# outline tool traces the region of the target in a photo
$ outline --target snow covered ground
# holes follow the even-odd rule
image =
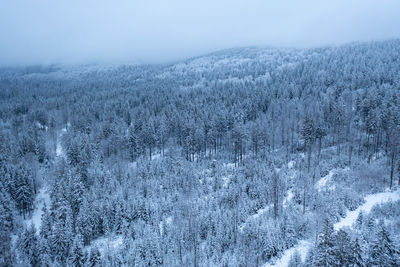
[[[303,262],[304,262],[308,251],[312,244],[311,242],[305,240],[301,240],[297,245],[289,249],[285,250],[285,251],[281,258],[280,258],[274,263],[268,263],[263,265],[264,267],[275,266],[283,267],[284,266],[288,266],[289,263],[292,256],[297,251],[298,251],[300,255]]]
[[[378,204],[379,204],[391,201],[396,201],[400,199],[400,190],[395,190],[397,191],[389,192],[385,192],[367,195],[365,198],[365,203],[353,211],[348,211],[345,218],[341,219],[339,222],[334,225],[335,230],[338,230],[344,227],[351,227],[356,220],[360,212],[368,213],[371,211],[372,207]]]
[[[56,147],[56,156],[59,157],[65,157],[65,153],[62,146],[61,141],[62,137],[66,132],[67,131],[66,128],[62,128],[64,129],[61,129],[59,133],[58,132]]]
[[[293,169],[296,163],[296,161],[292,160],[288,162],[288,167],[289,169]]]
[[[160,234],[163,235],[164,229],[164,225],[171,225],[173,219],[172,216],[170,216],[166,218],[165,219],[160,221],[159,226]]]
[[[163,156],[161,151],[155,153],[153,153],[151,159],[154,160],[158,160],[162,159]],[[164,152],[164,154],[167,154],[168,152],[167,148]]]
[[[287,195],[283,201],[283,206],[285,209],[293,198],[294,197],[294,193],[293,193],[292,189],[290,189],[287,191]]]
[[[50,196],[48,190],[46,186],[42,186],[35,198],[34,202],[34,206],[35,208],[30,219],[25,219],[25,223],[28,227],[33,224],[35,227],[37,231],[39,231],[41,224],[41,219],[43,212],[43,207],[45,203],[48,209],[50,208]],[[62,136],[67,132],[66,128],[64,128],[59,131],[57,138],[56,149],[56,156],[59,157],[65,157],[65,153],[62,146],[61,142]]]
[[[239,231],[243,231],[244,227],[245,227],[255,221],[263,214],[273,207],[272,203],[271,205],[268,205],[258,210],[257,211],[255,214],[249,216],[244,223],[242,223],[239,227]]]
[[[328,174],[320,179],[316,182],[315,187],[319,192],[325,189],[326,190],[335,190],[336,188],[336,187],[333,180],[332,182],[333,175],[336,174],[340,174],[341,172],[345,172],[349,171],[349,168],[347,167],[342,169],[340,168],[330,170]]]
[[[353,211],[348,211],[345,217],[341,219],[338,223],[334,224],[335,231],[345,227],[351,227],[356,220],[360,212],[369,213],[374,205],[392,201],[396,201],[400,199],[400,190],[396,190],[391,192],[390,191],[367,195],[365,198],[365,203],[355,210]],[[312,244],[309,240],[301,240],[297,245],[284,251],[282,257],[277,260],[273,263],[266,263],[263,267],[272,266],[277,266],[284,267],[288,266],[291,257],[297,250],[300,254],[303,262],[304,261],[307,253]],[[321,185],[326,185],[323,183],[331,178],[333,174],[332,170],[327,176],[323,177],[320,181],[322,180]],[[289,198],[289,192],[288,195]]]
[[[36,196],[35,201],[35,205],[34,203],[35,208],[30,219],[25,220],[25,222],[28,227],[33,224],[38,232],[40,228],[41,224],[41,217],[43,213],[43,207],[45,203],[48,209],[50,206],[50,196],[48,192],[46,187],[42,187]]]
[[[317,187],[318,191],[321,191],[327,184],[332,178],[334,174],[334,170],[330,170],[328,174],[320,179],[316,184],[316,189]]]
[[[86,247],[89,251],[91,247],[96,247],[103,257],[107,251],[116,250],[123,246],[123,239],[122,235],[115,235],[117,236],[101,237],[100,237],[92,241],[90,245]]]
[[[234,169],[235,167],[235,163],[229,163],[231,162],[227,163],[225,163],[224,162],[223,167],[229,169]]]
[[[229,184],[231,179],[231,175],[226,175],[228,176],[224,176],[222,177],[223,185],[224,188],[227,188]]]

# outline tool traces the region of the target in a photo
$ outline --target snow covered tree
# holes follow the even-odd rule
[[[74,239],[73,243],[70,249],[68,260],[68,265],[73,266],[82,267],[85,265],[85,261],[83,249],[83,244],[82,239],[80,235],[76,235]]]
[[[301,257],[298,251],[296,250],[294,254],[292,255],[288,264],[288,267],[301,267],[303,264],[301,258]]]
[[[90,254],[88,259],[87,260],[87,266],[92,267],[102,266],[101,265],[101,255],[99,251],[96,247],[92,247],[90,251]]]
[[[26,167],[22,166],[18,166],[18,169],[15,169],[13,175],[12,196],[14,199],[21,214],[25,217],[29,213],[30,213],[33,208],[34,192],[33,177],[31,172]]]
[[[0,242],[0,265],[8,266],[13,264],[12,263],[11,242],[11,238],[10,234],[14,228],[14,207],[10,196],[3,187],[0,182]]]
[[[351,256],[351,260],[346,264],[351,264],[351,266],[358,267],[362,267],[366,265],[363,256],[363,252],[360,245],[358,238],[355,239],[355,240],[350,243],[350,247],[352,255]]]
[[[25,229],[18,238],[17,248],[23,253],[29,263],[33,266],[37,266],[39,262],[39,258],[38,249],[39,248],[38,239],[36,235],[36,229],[33,224],[29,227],[30,228]]]
[[[41,222],[39,232],[41,237],[45,239],[47,239],[50,237],[52,229],[52,219],[46,205],[46,203],[44,203],[42,210]]]
[[[376,235],[376,239],[370,244],[369,260],[369,264],[373,266],[398,266],[400,263],[400,257],[399,252],[392,240],[389,233],[383,223],[382,221],[378,227]]]
[[[304,146],[307,152],[307,167],[308,173],[310,170],[311,160],[312,146],[315,140],[315,124],[313,120],[309,114],[307,114],[303,122],[302,135],[304,139]]]
[[[316,266],[334,266],[336,263],[334,245],[335,247],[334,236],[334,231],[333,226],[329,220],[325,218],[322,232],[318,238],[313,264]]]
[[[340,266],[344,266],[351,262],[353,262],[353,254],[351,246],[351,241],[349,236],[348,233],[341,229],[336,233],[336,236],[334,240],[335,243],[334,250],[335,263]]]

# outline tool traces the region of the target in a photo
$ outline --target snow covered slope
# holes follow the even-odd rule
[[[348,211],[345,217],[346,218],[341,219],[339,222],[334,225],[335,230],[338,230],[344,227],[351,227],[356,220],[360,212],[369,213],[374,205],[375,205],[391,201],[396,201],[400,199],[400,190],[397,190],[393,192],[385,192],[373,194],[371,194],[365,197],[365,203],[355,210],[353,211]]]
[[[298,251],[301,257],[302,261],[305,261],[306,256],[308,251],[312,244],[311,242],[306,240],[302,240],[295,246],[286,250],[285,251],[280,259],[279,259],[274,263],[272,264],[268,263],[264,265],[264,267],[277,266],[283,267],[288,265],[292,256],[297,251]]]

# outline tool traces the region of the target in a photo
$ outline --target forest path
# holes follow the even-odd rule
[[[307,240],[300,240],[298,244],[288,249],[283,253],[281,258],[277,259],[277,260],[274,264],[270,264],[268,263],[262,266],[266,267],[273,266],[277,266],[281,267],[288,266],[291,258],[297,250],[298,251],[300,255],[303,262],[304,262],[308,251],[312,244],[313,243]]]
[[[41,224],[41,219],[43,212],[43,208],[45,204],[48,210],[49,209],[51,204],[50,197],[48,189],[48,188],[45,183],[40,189],[38,193],[35,197],[34,204],[34,210],[33,210],[31,218],[25,220],[25,225],[29,226],[33,224],[35,227],[37,232],[39,232]],[[65,127],[58,131],[57,136],[55,154],[56,152],[56,158],[63,157],[65,158],[65,153],[61,143],[62,136],[67,132],[66,128]]]
[[[378,193],[370,194],[365,197],[365,203],[353,211],[347,211],[347,215],[334,225],[335,230],[338,230],[344,227],[351,227],[356,220],[360,212],[369,213],[373,207],[378,204],[386,203],[387,202],[400,200],[400,188],[395,191],[388,191]],[[297,250],[301,256],[303,263],[309,249],[312,245],[312,242],[309,240],[300,240],[298,244],[293,247],[286,250],[282,254],[281,258],[277,259],[275,263],[271,264],[267,262],[263,267],[275,266],[284,267],[288,266],[291,258]]]
[[[34,203],[35,208],[30,219],[25,219],[25,223],[28,227],[33,224],[34,225],[37,232],[38,233],[40,229],[41,223],[41,219],[43,212],[43,207],[46,203],[47,210],[49,208],[50,204],[50,196],[46,187],[44,185],[39,191],[35,198]]]
[[[63,136],[66,132],[67,131],[65,127],[64,127],[57,133],[56,148],[56,157],[64,157],[65,159],[65,152],[62,146],[62,145],[61,141]]]
[[[345,217],[341,219],[338,223],[334,224],[335,231],[336,230],[338,230],[344,227],[351,227],[356,220],[360,212],[368,213],[371,211],[372,207],[378,204],[384,203],[392,201],[396,201],[400,199],[400,190],[398,189],[395,191],[389,191],[367,195],[364,199],[365,199],[365,203],[363,204],[355,210],[353,211],[347,211],[347,213]]]
[[[258,209],[255,213],[247,217],[247,218],[243,223],[239,225],[239,231],[243,232],[243,229],[252,223],[257,220],[265,213],[272,209],[273,209],[273,204],[268,204],[262,208]],[[295,160],[292,160],[287,163],[283,164],[288,166],[287,167],[288,182],[292,183],[295,178],[297,174],[297,173],[294,168],[295,164]],[[294,196],[293,189],[290,187],[287,191],[286,195],[283,199],[282,203],[284,208],[288,207],[288,203],[292,200]],[[229,178],[231,177],[227,176],[229,177],[224,177],[224,187],[228,181],[229,184]],[[283,165],[281,168],[275,168],[276,172],[279,174],[284,167]]]

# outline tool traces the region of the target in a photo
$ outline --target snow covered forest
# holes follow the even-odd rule
[[[235,48],[169,64],[139,65],[60,65],[0,68],[0,266],[400,266],[400,40],[392,40],[308,49]]]

